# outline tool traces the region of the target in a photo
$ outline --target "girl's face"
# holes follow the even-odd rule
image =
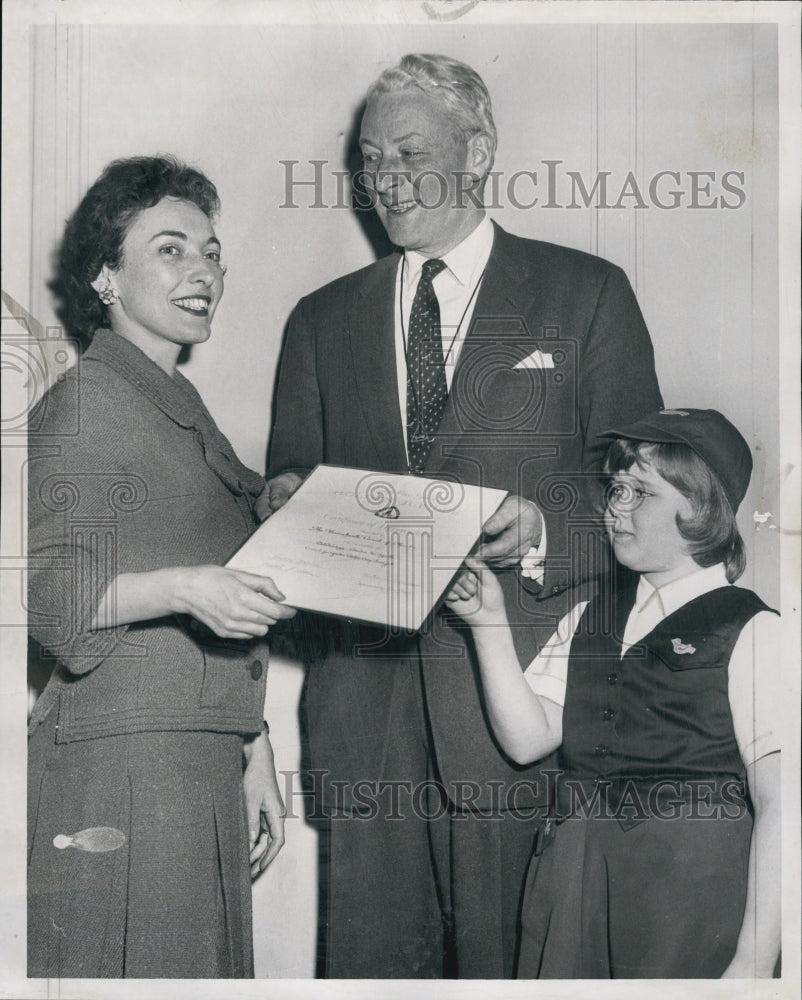
[[[131,224],[123,242],[122,263],[115,272],[105,267],[98,280],[106,280],[117,291],[118,299],[109,309],[114,331],[137,345],[155,361],[165,367],[175,360],[182,346],[203,342],[210,337],[212,318],[223,291],[223,270],[220,264],[220,246],[209,219],[194,203],[173,198],[164,198],[154,206],[139,213]]]
[[[605,519],[605,526],[617,560],[629,568],[644,575],[656,586],[698,569],[677,526],[677,517],[687,518],[692,515],[693,509],[689,500],[661,476],[647,459],[643,458],[626,472],[615,472],[609,491]]]

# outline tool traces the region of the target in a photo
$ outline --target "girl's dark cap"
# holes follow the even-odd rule
[[[652,443],[679,443],[687,445],[707,464],[720,481],[734,512],[746,494],[752,470],[752,457],[748,444],[734,425],[716,410],[681,408],[653,412],[630,424],[604,432],[599,437],[617,437]]]

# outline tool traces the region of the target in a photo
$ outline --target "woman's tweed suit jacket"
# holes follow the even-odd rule
[[[256,526],[252,505],[265,480],[241,464],[207,411],[194,387],[179,373],[172,379],[131,343],[108,331],[98,331],[89,349],[33,410],[29,424],[28,498],[29,502],[29,633],[55,660],[54,672],[32,715],[31,728],[57,707],[59,742],[153,730],[198,730],[251,734],[261,728],[267,669],[266,642],[220,640],[192,620],[177,615],[92,633],[90,624],[100,598],[116,574],[225,562]]]

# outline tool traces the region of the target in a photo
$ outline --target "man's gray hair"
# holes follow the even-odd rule
[[[492,143],[492,153],[496,150],[497,134],[493,119],[490,95],[482,79],[470,66],[449,57],[437,54],[406,54],[395,67],[387,69],[374,81],[367,93],[368,99],[375,94],[396,91],[415,86],[436,100],[440,101],[450,113],[458,130],[464,141],[479,133],[487,133]]]

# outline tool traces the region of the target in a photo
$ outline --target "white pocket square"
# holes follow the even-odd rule
[[[533,369],[549,369],[554,368],[554,363],[552,354],[545,354],[539,349],[520,361],[514,366],[514,370]]]

